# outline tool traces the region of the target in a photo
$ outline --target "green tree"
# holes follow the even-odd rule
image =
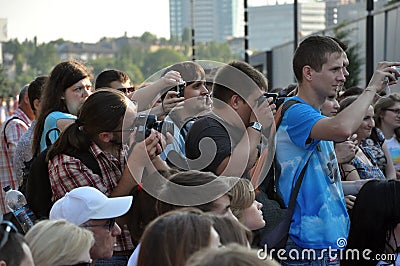
[[[352,32],[356,29],[346,29],[347,23],[343,23],[334,29],[334,36],[348,46],[346,53],[350,63],[347,69],[350,74],[346,79],[345,88],[349,88],[355,86],[360,86],[360,81],[361,66],[363,61],[359,54],[360,44],[352,42],[353,38],[350,38]]]
[[[152,44],[156,42],[157,40],[157,39],[156,35],[152,34],[149,32],[144,32],[140,38],[141,41],[148,44]]]
[[[210,60],[222,62],[227,62],[236,59],[238,59],[238,56],[233,54],[232,53],[228,44],[226,43],[209,42],[210,43],[200,44],[196,45],[196,59],[206,60]]]
[[[152,52],[146,55],[144,59],[144,63],[142,69],[143,74],[145,78],[147,78],[161,69],[167,66],[174,64],[174,63],[189,60],[183,54],[176,51],[172,49],[167,48],[163,48],[153,52]]]
[[[7,77],[6,70],[7,69],[4,69],[3,65],[0,65],[0,98],[4,97],[8,97],[12,95],[12,90],[10,82]]]

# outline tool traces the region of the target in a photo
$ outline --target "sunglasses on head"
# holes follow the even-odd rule
[[[18,231],[14,225],[10,222],[6,220],[4,221],[2,221],[1,226],[4,230],[4,233],[2,239],[0,243],[0,250],[4,247],[7,242],[8,241],[10,232],[13,231],[15,233],[19,232]]]
[[[127,88],[117,88],[117,90],[118,90],[124,93],[124,94],[131,93],[135,91],[135,87],[129,87]]]

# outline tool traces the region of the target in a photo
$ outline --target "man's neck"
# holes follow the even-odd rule
[[[314,92],[316,90],[308,86],[303,85],[299,85],[297,96],[303,100],[310,105],[319,110],[325,101],[326,100],[326,96],[322,96]]]

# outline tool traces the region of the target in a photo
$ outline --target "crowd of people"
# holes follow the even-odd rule
[[[94,76],[86,65],[73,59],[56,64],[48,76],[36,77],[21,90],[19,107],[0,128],[0,186],[21,190],[27,197],[29,205],[39,218],[26,234],[16,228],[18,224],[1,190],[0,265],[165,265],[169,266],[222,265],[400,265],[399,247],[400,237],[400,186],[400,94],[381,95],[384,88],[398,82],[400,62],[380,62],[366,88],[344,88],[349,63],[344,42],[328,36],[309,36],[299,44],[293,56],[293,71],[298,82],[279,92],[279,101],[264,94],[271,91],[264,75],[246,62],[234,61],[212,67],[189,61],[177,63],[161,70],[159,79],[136,86],[125,72],[117,69],[107,69]],[[281,204],[287,207],[299,176],[301,181],[284,247],[279,254],[261,255],[262,241],[277,218],[270,207],[274,199],[270,198],[271,183],[263,182],[272,164],[275,170],[273,189],[281,198]],[[369,249],[369,257],[350,258],[342,255],[355,249],[362,253]],[[284,112],[277,127],[274,118],[290,99],[292,103]],[[35,168],[39,160],[43,161],[45,169],[39,177]],[[282,253],[299,255],[281,257]]]

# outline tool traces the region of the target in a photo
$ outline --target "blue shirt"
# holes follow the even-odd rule
[[[47,147],[45,139],[46,137],[47,132],[51,130],[52,129],[57,128],[57,121],[60,119],[71,119],[76,120],[77,117],[71,114],[57,111],[53,112],[52,112],[46,117],[44,125],[44,129],[41,138],[40,147],[40,151],[44,151]],[[57,139],[59,134],[58,131],[54,130],[48,134],[52,144],[53,143],[54,143],[56,139]]]
[[[282,196],[286,205],[288,205],[291,192],[299,175],[307,161],[310,157],[297,199],[292,222],[289,233],[296,244],[304,248],[322,249],[327,248],[344,249],[343,240],[347,239],[349,228],[349,219],[346,208],[340,177],[338,165],[332,141],[317,140],[309,138],[312,129],[316,122],[325,117],[316,109],[297,97],[292,98],[300,102],[292,106],[286,111],[276,135],[277,141],[276,155],[278,166],[281,171],[278,184],[278,189]]]

